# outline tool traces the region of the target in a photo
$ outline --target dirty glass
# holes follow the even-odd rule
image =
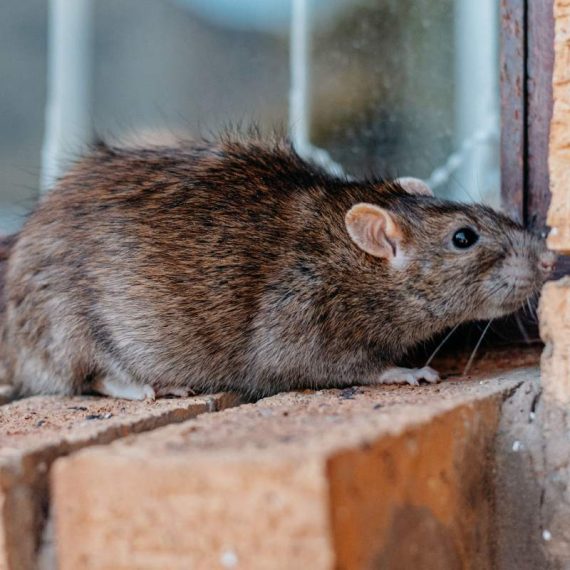
[[[429,180],[439,195],[464,200],[482,200],[497,205],[499,201],[500,172],[499,167],[499,0],[348,0],[326,16],[314,8],[311,13],[311,142],[329,151],[333,159],[353,174],[410,175]]]
[[[289,66],[288,62],[289,0],[259,11],[253,2],[173,0],[92,0],[93,47],[87,56],[92,70],[91,116],[94,134],[117,141],[171,140],[175,134],[196,136],[212,134],[229,125],[256,123],[266,126],[287,124]],[[45,123],[48,34],[48,2],[44,0],[3,0],[0,22],[0,210],[0,234],[16,230],[39,196],[42,149]],[[78,152],[70,145],[70,155]]]
[[[499,203],[498,0],[301,0],[307,9],[308,42],[302,71],[308,79],[304,108],[308,143],[313,150],[325,149],[347,174],[410,175],[430,180],[440,196]],[[266,128],[291,126],[292,52],[290,33],[300,23],[291,17],[297,0],[92,0],[93,45],[89,57],[92,87],[90,113],[95,133],[106,138],[163,140],[175,133],[195,135],[214,132],[228,124],[256,122]],[[0,39],[0,233],[17,229],[38,196],[45,120],[48,47],[48,3],[43,0],[3,0]]]
[[[273,2],[214,0],[95,0],[94,112],[97,128],[113,135],[143,131],[152,136],[167,136],[172,133],[209,134],[231,124],[246,124],[254,122],[266,125],[287,123],[289,10],[287,1],[267,9]]]
[[[25,214],[32,206],[37,196],[43,131],[46,79],[45,57],[47,4],[45,0],[31,0],[24,2],[17,0],[2,0],[0,23],[0,234],[11,231],[21,224]]]

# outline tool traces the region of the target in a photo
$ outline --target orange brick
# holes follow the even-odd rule
[[[566,277],[558,281],[549,282],[544,287],[540,302],[540,311],[541,335],[545,343],[545,348],[542,359],[542,381],[545,398],[567,407],[570,403],[570,277]]]
[[[570,208],[569,204],[570,172],[570,3],[566,0],[554,0],[553,5],[555,20],[554,59],[553,82],[553,98],[554,102],[550,133],[549,165],[551,189],[552,194],[547,223],[552,228],[548,240],[549,247],[555,250],[568,253],[570,249]]]
[[[38,543],[48,505],[48,473],[54,459],[86,446],[108,442],[127,435],[182,421],[201,413],[234,405],[238,399],[228,395],[149,402],[132,402],[102,398],[78,397],[74,398],[36,397],[18,401],[2,406],[0,413],[0,570],[25,570],[35,568]]]
[[[63,570],[158,570],[235,568],[256,569],[474,568],[491,568],[492,554],[489,538],[493,519],[492,452],[503,399],[524,380],[538,376],[537,368],[500,375],[489,380],[456,381],[418,388],[384,387],[283,394],[262,401],[129,438],[108,446],[91,448],[57,461],[52,472],[55,530],[59,567]]]
[[[566,568],[570,559],[570,498],[568,494],[568,483],[570,479],[570,466],[568,460],[570,453],[570,441],[568,437],[570,430],[570,417],[568,413],[570,402],[570,276],[557,281],[547,283],[541,296],[540,311],[541,335],[545,343],[545,347],[541,365],[541,378],[543,389],[541,404],[542,445],[544,458],[539,475],[540,484],[542,489],[541,512],[544,541],[544,549],[548,555],[549,568]]]

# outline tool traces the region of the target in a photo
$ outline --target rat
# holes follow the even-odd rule
[[[19,233],[4,242],[0,357],[6,378],[21,395],[97,393],[127,399],[233,390],[253,399],[286,390],[399,383],[437,382],[440,375],[431,368],[409,369],[396,366],[410,348],[459,323],[502,316],[515,311],[539,291],[555,261],[541,240],[504,215],[483,205],[438,200],[425,183],[415,178],[355,180],[331,175],[300,157],[288,142],[226,136],[212,141],[183,142],[170,147],[124,148],[100,144],[71,168],[42,199]]]

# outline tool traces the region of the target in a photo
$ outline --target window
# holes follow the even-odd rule
[[[228,123],[258,121],[262,126],[287,125],[300,152],[333,168],[339,167],[350,174],[415,175],[430,181],[440,196],[499,204],[501,195],[508,212],[519,219],[543,228],[548,199],[547,145],[551,103],[550,90],[552,17],[546,4],[507,0],[317,0],[241,0],[239,6],[231,0],[51,0],[49,14],[45,2],[6,0],[0,27],[0,65],[3,80],[0,95],[0,232],[15,230],[36,197],[42,171],[46,183],[93,133],[117,140],[128,140],[141,131],[154,139],[176,133],[209,133]],[[75,49],[61,49],[66,41]]]

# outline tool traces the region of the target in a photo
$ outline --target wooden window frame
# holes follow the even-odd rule
[[[552,0],[501,0],[501,60],[500,64],[501,110],[501,196],[504,209],[509,215],[527,227],[546,234],[547,230],[546,221],[550,200],[548,159],[549,155],[549,140],[553,106],[553,93],[552,82],[554,63],[554,18]],[[560,257],[554,278],[570,273],[570,258]]]

